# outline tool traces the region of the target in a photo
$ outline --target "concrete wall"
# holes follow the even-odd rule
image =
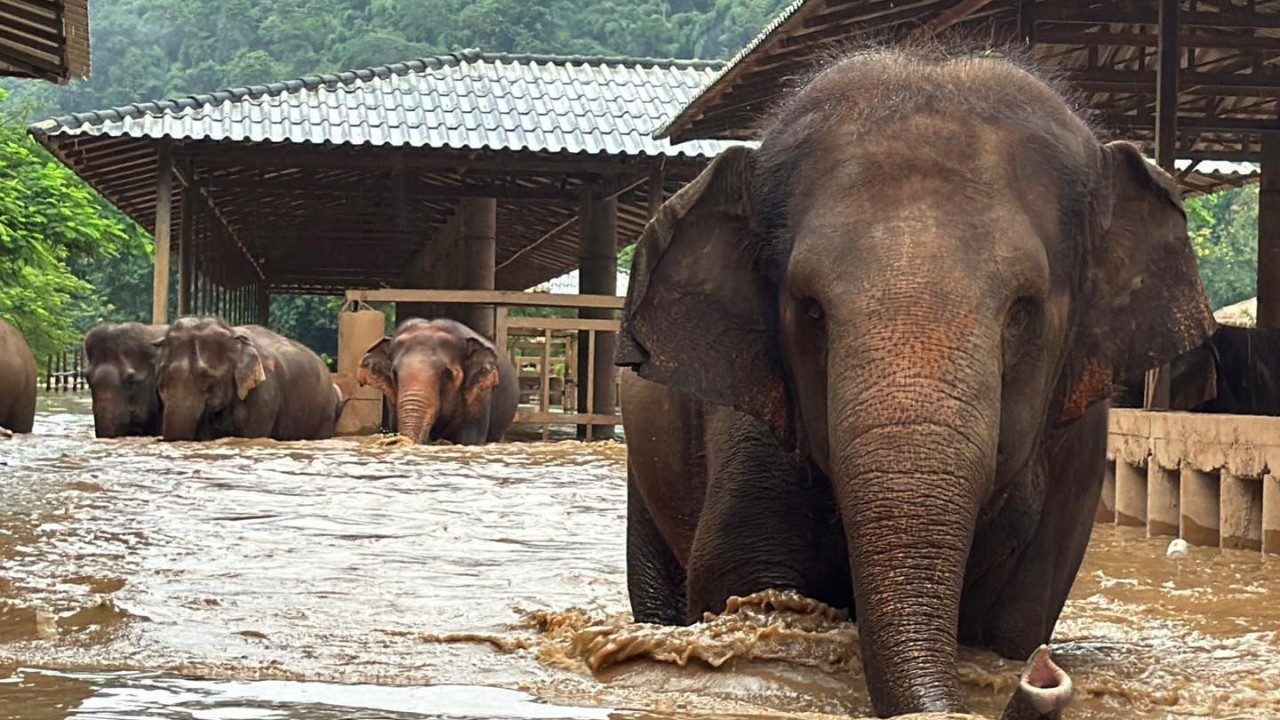
[[[1150,536],[1177,536],[1194,545],[1255,550],[1280,555],[1280,456],[1280,418],[1175,412],[1147,412],[1135,410],[1112,410],[1108,446],[1109,469],[1098,511],[1097,521],[1146,527]]]

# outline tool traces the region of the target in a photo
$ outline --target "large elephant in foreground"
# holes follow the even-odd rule
[[[30,348],[21,334],[4,320],[0,318],[0,436],[12,433],[31,433],[34,423],[37,389],[37,364]]]
[[[757,148],[731,147],[662,207],[638,241],[616,361],[652,383],[630,379],[623,398],[628,451],[628,583],[636,621],[686,623],[724,608],[726,597],[786,586],[849,609],[856,619],[871,700],[878,715],[963,711],[956,666],[957,641],[1023,660],[1049,641],[1089,540],[1104,473],[1108,396],[1114,379],[1133,377],[1201,343],[1214,329],[1187,235],[1184,210],[1174,181],[1127,142],[1101,143],[1048,82],[1006,60],[876,48],[829,64],[775,110]]]
[[[156,360],[159,353],[158,343],[168,330],[168,325],[148,325],[134,322],[115,324],[101,324],[92,328],[85,336],[83,349],[86,365],[84,373],[91,392],[96,438],[114,438],[130,436],[154,436],[160,434],[162,417],[160,398],[156,386]]]
[[[225,437],[268,438],[284,441],[330,439],[343,399],[325,363],[311,349],[258,325],[232,326],[220,318],[186,317],[175,322],[157,343],[160,350],[157,360],[158,391],[163,405],[162,435],[165,440],[207,440]]]
[[[419,444],[439,438],[457,444],[475,445],[499,441],[514,419],[519,399],[519,390],[515,370],[509,359],[498,352],[493,343],[467,326],[454,320],[410,318],[399,324],[393,336],[384,338],[368,350],[361,362],[357,375],[359,384],[378,388],[395,411],[398,432]]]

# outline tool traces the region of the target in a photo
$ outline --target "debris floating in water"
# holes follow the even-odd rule
[[[409,437],[399,434],[391,434],[380,437],[375,444],[380,447],[396,447],[409,445],[413,445],[414,441]]]
[[[1183,539],[1179,538],[1172,541],[1167,548],[1166,557],[1178,558],[1187,556],[1190,545]]]

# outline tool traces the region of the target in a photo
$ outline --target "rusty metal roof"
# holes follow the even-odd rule
[[[73,78],[87,78],[90,72],[89,30],[87,0],[0,0],[0,75],[42,79],[62,84]]]
[[[286,82],[238,88],[165,101],[137,103],[108,110],[73,114],[32,125],[32,133],[43,136],[98,136],[262,142],[321,143],[471,150],[537,151],[598,154],[715,156],[725,144],[702,140],[677,145],[653,138],[651,133],[689,101],[709,81],[721,64],[712,62],[494,54],[468,51],[354,71],[306,77]]]

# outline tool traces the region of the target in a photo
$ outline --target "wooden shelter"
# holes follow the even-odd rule
[[[153,322],[166,322],[172,276],[176,274],[178,314],[218,313],[236,322],[266,322],[270,293],[342,293],[349,290],[414,289],[490,291],[523,290],[579,267],[583,295],[614,295],[617,250],[635,240],[662,199],[698,173],[727,143],[709,140],[675,144],[651,136],[708,82],[720,64],[690,61],[490,54],[469,50],[402,63],[65,116],[33,124],[30,133],[114,204],[156,234]],[[404,303],[397,313],[452,316],[491,336],[494,332],[494,305]],[[614,320],[613,309],[581,309],[583,318]],[[616,396],[603,376],[598,396],[605,406]],[[612,356],[612,337],[601,339],[601,356]]]
[[[1027,43],[1037,61],[1059,70],[1080,91],[1095,124],[1117,136],[1153,146],[1156,162],[1177,177],[1190,192],[1205,192],[1239,185],[1260,175],[1258,321],[1261,326],[1280,327],[1280,72],[1280,3],[1275,0],[1006,0],[796,0],[716,76],[709,86],[656,135],[677,140],[753,138],[756,120],[797,75],[829,51],[872,38],[883,41],[948,32],[989,39],[991,46]],[[1167,407],[1167,373],[1160,371],[1151,378],[1148,406]],[[1239,162],[1258,163],[1259,169],[1230,165]]]
[[[41,79],[63,84],[74,78],[88,78],[90,71],[90,56],[87,0],[0,0],[0,76],[9,76]]]

